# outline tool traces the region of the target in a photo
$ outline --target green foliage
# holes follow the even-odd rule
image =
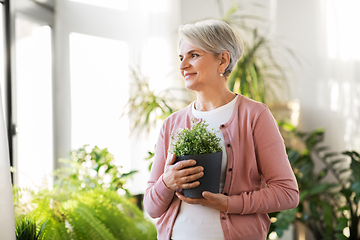
[[[56,187],[52,190],[43,190],[33,195],[30,203],[32,210],[26,213],[41,222],[47,222],[41,226],[46,233],[43,239],[57,239],[61,240],[72,239],[102,239],[106,240],[117,239],[156,239],[156,231],[155,227],[152,223],[145,219],[143,213],[128,199],[118,194],[114,191],[100,188],[89,189],[77,191]]]
[[[282,52],[286,53],[286,56],[297,60],[297,59],[293,52],[289,49],[275,45],[274,42],[264,35],[260,33],[259,27],[251,27],[247,22],[255,19],[258,23],[262,22],[260,17],[256,16],[246,15],[242,12],[244,6],[238,5],[234,5],[223,18],[222,20],[226,22],[239,32],[244,42],[244,52],[241,59],[238,61],[236,66],[228,78],[228,86],[231,91],[236,92],[253,99],[262,102],[267,102],[270,100],[278,100],[279,90],[287,90],[287,81],[288,77],[285,70],[288,68],[280,64],[278,60],[280,55],[273,51],[278,49]],[[287,91],[282,91],[283,96]],[[246,38],[247,34],[251,37]]]
[[[312,232],[316,239],[332,239],[336,240],[345,239],[358,240],[360,211],[359,213],[359,195],[360,170],[359,153],[353,151],[340,153],[329,151],[327,147],[321,145],[324,137],[324,129],[319,129],[308,133],[299,131],[291,125],[284,123],[279,123],[284,133],[284,138],[287,138],[300,140],[302,147],[287,146],[287,150],[288,156],[298,182],[300,193],[300,201],[298,207],[291,211],[270,214],[271,217],[276,217],[277,221],[271,225],[270,232],[275,231],[280,237],[290,223],[297,221],[301,222]],[[318,171],[314,171],[315,161],[322,161],[323,167]],[[336,181],[329,183],[323,179],[330,174]],[[349,228],[349,237],[344,236],[344,228]],[[349,165],[349,156],[351,160]]]
[[[156,146],[155,144],[154,151],[148,151],[148,156],[144,159],[146,160],[150,160],[150,163],[148,168],[149,170],[150,171],[152,167],[153,163],[152,159],[155,155]]]
[[[207,128],[208,124],[204,120],[200,122],[196,123],[194,119],[192,119],[192,125],[191,129],[186,128],[182,128],[178,129],[175,133],[171,135],[172,141],[170,147],[170,152],[178,156],[193,155],[211,153],[221,152],[223,150],[219,144],[221,139],[217,137],[215,131],[208,131]]]
[[[137,239],[139,240],[156,239],[156,230],[154,224],[145,218],[142,211],[132,202],[132,199],[125,195],[119,195],[117,189],[124,189],[128,193],[124,186],[127,177],[134,172],[119,174],[120,167],[114,165],[114,157],[105,149],[100,149],[97,147],[90,149],[86,146],[71,152],[71,159],[67,161],[69,167],[56,172],[57,176],[57,182],[51,190],[45,189],[41,189],[36,192],[13,187],[15,212],[17,216],[25,216],[38,225],[33,225],[43,233],[41,239],[47,240],[73,240],[84,239],[88,240],[97,239],[111,240],[120,239],[128,240]],[[25,238],[28,239],[39,239],[41,238]],[[30,199],[25,202],[22,199]]]
[[[21,215],[16,218],[15,227],[16,235],[16,239],[19,240],[40,240],[44,239],[44,235],[45,235],[44,229],[46,224],[46,222],[41,222],[37,223],[36,221],[25,215]]]
[[[182,102],[186,104],[190,102],[187,100],[179,99],[175,98],[173,94],[169,97],[167,96],[172,93],[170,90],[182,91],[185,89],[168,89],[165,91],[156,92],[150,88],[149,79],[142,74],[140,70],[136,70],[132,69],[132,85],[129,99],[122,115],[122,116],[127,115],[131,121],[130,120],[131,125],[130,126],[131,132],[136,130],[139,134],[142,131],[149,132],[159,121],[163,122],[162,121],[172,113],[173,113],[175,106]]]
[[[70,155],[70,159],[61,159],[59,160],[67,165],[67,166],[54,172],[58,178],[54,185],[64,186],[67,185],[66,188],[86,189],[98,187],[107,188],[115,191],[119,189],[128,190],[123,186],[127,179],[138,171],[132,171],[124,173],[121,173],[121,166],[116,166],[114,156],[108,152],[107,148],[101,149],[96,146],[92,149],[87,145],[85,145],[77,150],[73,150]]]

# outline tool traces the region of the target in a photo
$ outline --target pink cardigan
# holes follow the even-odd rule
[[[220,211],[219,215],[225,239],[242,240],[265,240],[270,226],[270,221],[267,213],[279,211],[296,207],[299,200],[299,193],[297,183],[286,154],[284,143],[276,122],[266,105],[252,100],[239,94],[233,114],[228,122],[219,127],[224,137],[228,160],[225,185],[222,193],[228,196],[228,209],[226,213]],[[159,218],[157,223],[158,239],[163,240],[170,240],[172,228],[180,206],[180,201],[173,192],[165,186],[162,180],[162,176],[170,142],[170,134],[180,128],[191,127],[192,112],[190,105],[185,108],[173,114],[165,120],[161,130],[157,145],[150,178],[144,197],[144,208],[152,218]]]

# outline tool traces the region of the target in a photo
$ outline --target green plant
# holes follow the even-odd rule
[[[301,222],[312,232],[316,239],[330,239],[334,234],[334,224],[336,217],[333,213],[332,201],[334,200],[334,190],[337,185],[323,181],[328,172],[325,168],[318,171],[314,171],[315,163],[316,159],[314,153],[317,146],[323,141],[324,135],[324,129],[319,129],[308,133],[299,131],[290,124],[280,123],[281,128],[285,139],[297,140],[297,145],[293,146],[287,146],[287,151],[288,157],[295,174],[298,184],[300,192],[300,197],[299,204],[297,208],[276,213],[268,214],[272,217],[277,218],[276,222],[272,224],[270,231],[274,231],[281,237],[284,230],[288,228],[289,224],[297,221]]]
[[[223,150],[219,144],[221,139],[216,136],[215,130],[209,131],[207,129],[208,124],[204,121],[196,123],[194,119],[192,119],[192,125],[191,129],[186,128],[182,128],[178,129],[175,133],[171,135],[172,143],[171,141],[170,152],[176,155],[176,156],[193,155],[211,153],[221,152]]]
[[[337,167],[336,163],[333,159],[331,162],[331,168],[335,171],[337,176],[339,176],[339,180],[343,173],[347,172],[352,174],[348,175],[345,175],[344,181],[340,181],[342,188],[340,192],[346,200],[344,205],[337,210],[343,213],[342,219],[339,219],[337,227],[340,228],[344,227],[349,226],[349,239],[354,240],[359,240],[360,229],[359,225],[360,221],[360,202],[359,204],[360,196],[360,153],[353,151],[346,151],[341,154],[349,156],[351,160],[350,164],[350,168],[345,168]],[[344,164],[341,165],[344,166]]]
[[[52,190],[42,190],[32,196],[31,200],[28,204],[31,210],[23,214],[31,216],[41,222],[46,221],[46,225],[43,225],[43,230],[46,234],[43,239],[57,239],[61,240],[72,239],[102,239],[106,240],[117,239],[141,239],[145,240],[150,239],[156,239],[156,230],[154,224],[145,219],[143,214],[136,205],[132,203],[126,198],[118,194],[112,190],[99,188],[78,190],[77,191],[56,187]]]
[[[339,187],[332,205],[335,210],[336,222],[335,230],[340,230],[340,232],[336,233],[334,239],[339,240],[345,239],[356,240],[360,240],[360,225],[359,227],[360,219],[360,205],[359,201],[360,197],[360,154],[355,151],[345,151],[341,153],[327,151],[327,147],[316,150],[316,154],[326,167],[327,171],[331,172],[335,179]],[[345,235],[345,229],[346,231],[346,238]]]
[[[283,131],[285,139],[298,140],[296,145],[287,145],[287,152],[298,182],[300,193],[300,201],[299,206],[295,209],[270,214],[271,217],[277,219],[271,226],[270,232],[274,231],[280,236],[282,236],[283,230],[287,228],[289,224],[298,221],[303,223],[313,234],[316,239],[327,239],[340,240],[344,239],[359,240],[359,222],[360,216],[359,207],[360,185],[360,154],[354,151],[347,151],[342,153],[329,151],[327,147],[321,144],[324,138],[324,129],[319,129],[308,133],[299,131],[290,124],[280,123],[280,126]],[[314,172],[315,161],[324,163],[319,171]],[[333,181],[325,180],[325,177],[333,178]]]
[[[260,34],[260,27],[250,27],[250,24],[246,24],[250,20],[256,20],[261,23],[261,18],[256,16],[246,15],[242,12],[243,6],[239,4],[235,4],[222,19],[238,31],[242,36],[244,43],[244,52],[241,59],[237,63],[235,68],[230,75],[228,81],[228,86],[231,91],[236,92],[261,102],[266,102],[278,100],[277,98],[280,90],[282,96],[287,93],[287,82],[288,76],[286,73],[287,66],[279,63],[280,55],[274,50],[280,50],[280,52],[287,52],[286,56],[298,60],[290,49],[279,46],[263,34]]]
[[[133,171],[122,173],[121,170],[121,166],[115,165],[115,160],[113,155],[106,148],[102,149],[96,146],[92,148],[88,145],[84,145],[78,149],[71,151],[70,159],[60,159],[59,161],[65,163],[65,167],[54,172],[57,177],[54,185],[64,186],[79,189],[86,189],[98,187],[106,188],[117,191],[119,189],[123,189],[130,195],[129,191],[124,186],[127,179],[138,171]]]
[[[109,153],[107,149],[101,149],[97,147],[92,148],[85,146],[71,152],[71,159],[67,161],[67,168],[55,172],[57,177],[56,183],[51,190],[47,189],[39,189],[37,192],[25,189],[13,188],[14,203],[16,216],[24,216],[29,217],[34,222],[41,224],[41,229],[45,234],[42,239],[50,240],[105,239],[103,240],[120,239],[128,240],[137,239],[142,240],[152,239],[156,239],[156,230],[154,224],[145,218],[142,211],[132,202],[132,198],[128,197],[129,193],[124,185],[128,176],[134,172],[121,174],[119,171],[120,167],[115,165],[113,155]],[[128,194],[120,195],[118,189],[123,189]]]
[[[189,100],[179,99],[174,97],[173,91],[184,91],[184,89],[180,89],[175,88],[157,92],[151,89],[150,86],[148,77],[142,74],[141,70],[136,70],[132,69],[132,86],[130,96],[122,114],[122,118],[126,114],[130,120],[130,128],[132,132],[136,130],[139,134],[142,130],[148,132],[160,121],[162,121],[172,113],[174,112],[174,109],[178,109],[179,104],[184,105],[189,103]]]
[[[22,215],[17,217],[15,223],[16,239],[19,240],[40,240],[44,239],[45,235],[45,231],[44,230],[46,225],[46,221],[37,223],[36,221],[25,215]]]

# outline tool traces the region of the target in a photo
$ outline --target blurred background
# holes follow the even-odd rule
[[[348,239],[359,223],[359,182],[357,178],[345,178],[340,174],[351,172],[358,158],[350,151],[360,151],[360,34],[358,25],[360,21],[360,0],[238,0],[56,0],[2,0],[0,6],[0,74],[1,102],[7,128],[10,160],[13,184],[22,188],[38,189],[46,187],[51,189],[54,183],[53,171],[69,164],[57,160],[70,158],[70,153],[87,145],[87,149],[106,149],[113,155],[114,165],[121,166],[121,172],[131,175],[121,188],[141,201],[141,196],[146,189],[152,155],[162,121],[169,114],[194,100],[194,96],[184,89],[179,70],[177,47],[177,30],[179,25],[211,18],[225,20],[237,30],[244,40],[245,54],[229,81],[229,85],[232,90],[266,103],[289,135],[283,135],[288,145],[299,155],[293,162],[294,171],[306,172],[296,176],[300,182],[309,171],[318,182],[320,187],[307,197],[319,201],[304,203],[297,213],[291,213],[289,224],[270,235],[270,239],[329,239]],[[321,194],[331,190],[334,182],[344,189],[353,191],[341,197],[335,196],[340,202],[335,210],[324,198],[329,197]],[[349,207],[341,209],[341,199],[347,197],[355,203],[351,212]],[[302,162],[296,165],[305,154],[311,163],[304,171]],[[304,148],[310,151],[318,143],[332,154],[319,147],[308,155],[304,153]],[[335,167],[340,154],[342,172]],[[357,222],[352,222],[349,212],[357,217]],[[325,221],[330,211],[333,222]],[[318,223],[305,225],[308,219]],[[324,214],[318,216],[310,215],[317,211]],[[359,239],[356,231],[351,239]],[[316,210],[312,204],[324,207]],[[305,135],[314,142],[306,142]],[[273,216],[273,224],[280,217]],[[303,212],[310,208],[308,216]],[[322,235],[316,231],[330,233]],[[339,223],[340,218],[348,219]]]

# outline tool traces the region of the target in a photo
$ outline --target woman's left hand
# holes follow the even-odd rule
[[[222,212],[227,212],[228,206],[228,200],[226,196],[222,194],[216,194],[206,191],[205,190],[202,194],[204,198],[190,198],[186,197],[180,192],[176,192],[177,197],[181,200],[189,204],[198,204],[216,209]]]

